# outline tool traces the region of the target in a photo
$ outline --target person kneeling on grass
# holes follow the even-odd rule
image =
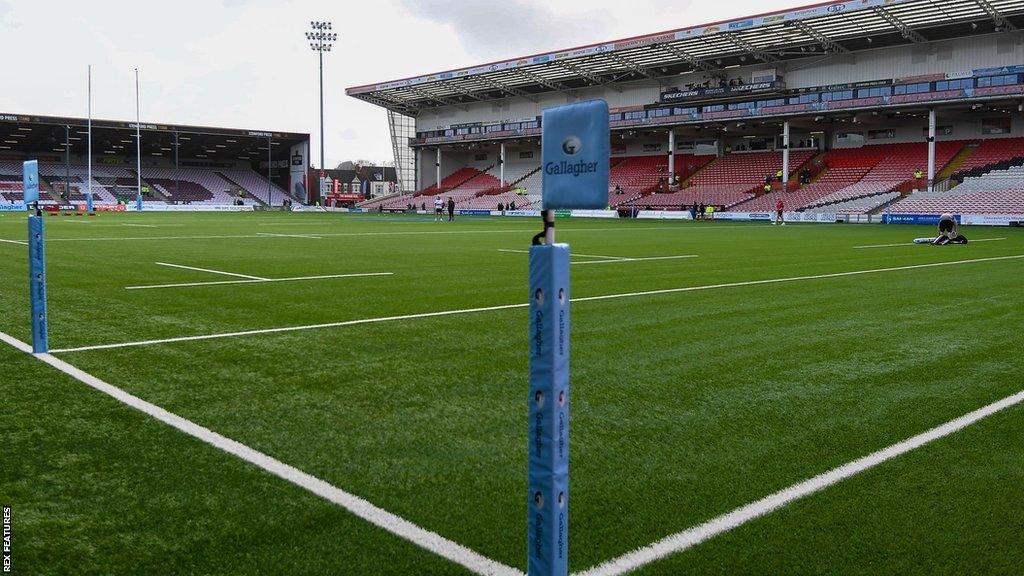
[[[944,214],[940,216],[938,224],[938,237],[932,243],[935,245],[943,245],[952,243],[957,244],[965,244],[968,242],[967,238],[958,232],[956,220],[951,214]]]
[[[940,216],[938,224],[938,235],[935,239],[929,238],[921,238],[915,239],[915,243],[922,244],[942,245],[953,244],[967,244],[969,240],[958,232],[956,221],[952,214],[944,214]]]

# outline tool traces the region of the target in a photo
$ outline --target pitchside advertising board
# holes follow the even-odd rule
[[[564,576],[568,574],[569,498],[569,445],[570,253],[568,244],[541,244],[536,240],[529,253],[530,370],[529,375],[529,431],[527,511],[528,573],[532,576]],[[543,111],[542,143],[542,208],[551,213],[576,209],[599,209],[607,206],[610,141],[608,107],[605,101],[589,101]]]

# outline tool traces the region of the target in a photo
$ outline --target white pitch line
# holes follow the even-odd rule
[[[0,239],[0,243],[5,243],[21,245],[28,246],[28,242],[14,240]]]
[[[201,268],[162,262],[155,262],[155,264],[162,266],[187,270],[203,272],[221,275],[243,278],[251,280],[256,280],[265,281],[269,279],[261,277],[240,274],[210,269]]]
[[[123,223],[125,224],[121,224],[121,226],[130,227],[139,227],[150,228],[154,228],[159,227],[154,225],[141,224],[137,224]]]
[[[627,257],[611,256],[574,253],[571,252],[571,256],[583,257],[588,258],[594,258],[608,260],[621,260],[628,259]]]
[[[1024,390],[917,435],[789,487],[701,524],[666,537],[650,545],[643,547],[579,573],[573,576],[619,576],[666,557],[689,549],[705,541],[786,506],[794,502],[932,442],[955,433],[991,415],[1024,402]]]
[[[620,260],[627,259],[624,257],[610,256],[594,255],[574,253],[569,254],[572,256],[590,258],[595,258],[611,260]],[[525,254],[529,254],[529,250],[505,249],[498,249],[499,252]]]
[[[302,281],[324,280],[329,279],[383,276],[393,275],[393,272],[375,272],[373,273],[360,273],[314,276],[282,278],[269,279],[263,278],[256,278],[248,280],[218,281],[151,285],[133,286],[125,287],[126,290],[139,290],[207,286],[247,284],[268,283]]]
[[[908,242],[906,243],[883,244],[877,245],[870,245],[854,246],[853,249],[883,248],[888,247],[913,246],[920,245],[913,242]],[[970,240],[969,243],[997,241],[1007,240],[1007,238],[987,238],[983,239]]]
[[[415,319],[495,311],[528,307],[528,302],[493,306],[361,319],[319,324],[251,330],[245,331],[110,344],[97,345],[51,350],[54,354],[174,343],[266,334],[281,333]],[[1023,259],[1024,254],[913,265],[804,276],[768,279],[676,288],[572,298],[572,302],[581,302],[708,290],[714,289],[789,282],[841,277],[984,262]]]
[[[664,260],[683,259],[697,258],[699,255],[678,255],[674,256],[643,257],[631,258],[633,257],[604,260],[598,260],[573,262],[570,264],[577,265],[602,264],[625,262],[650,261]]]
[[[260,232],[256,235],[263,236],[289,238],[317,239],[322,239],[322,237],[318,236],[295,234],[288,234],[266,233]]]
[[[37,359],[102,393],[118,401],[205,443],[237,457],[347,510],[354,515],[420,547],[480,575],[511,576],[523,576],[518,570],[490,559],[466,547],[383,509],[355,495],[272,457],[135,396],[49,354],[37,354]],[[31,347],[0,331],[0,339],[23,352],[31,353]]]
[[[322,237],[362,237],[385,236],[424,235],[481,234],[530,233],[535,232],[537,228],[516,228],[518,229],[417,231],[375,232],[326,233],[314,232],[309,233]],[[46,242],[84,242],[107,241],[189,240],[224,239],[252,239],[257,238],[270,239],[274,236],[264,236],[256,234],[218,235],[126,237],[49,238]],[[647,227],[639,227],[627,226],[611,228],[559,228],[561,232],[573,233],[590,232],[627,232],[656,230],[669,231],[702,231],[721,230],[733,228],[753,228],[770,226],[753,224],[740,226],[709,226],[691,227],[686,225]]]
[[[593,261],[573,262],[570,264],[598,264],[614,262],[622,262],[660,260],[696,258],[698,255],[683,255],[667,256],[645,257],[636,257],[614,256],[573,253],[572,253],[571,256],[587,258],[602,259],[599,261]],[[528,250],[498,249],[499,252],[529,254]]]

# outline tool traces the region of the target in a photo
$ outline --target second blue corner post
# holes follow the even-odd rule
[[[570,325],[569,246],[565,244],[531,246],[529,256],[530,317],[529,461],[528,484],[528,574],[539,576],[564,575],[568,573],[569,463],[569,331]]]
[[[48,334],[46,296],[45,251],[44,223],[42,216],[38,214],[39,192],[38,161],[30,160],[23,163],[23,185],[24,201],[36,214],[30,213],[28,220],[29,270],[32,333],[33,337],[32,345],[34,353],[48,353]]]
[[[48,353],[48,337],[46,283],[45,258],[44,221],[40,215],[30,215],[28,219],[29,241],[29,260],[30,294],[32,321],[32,345],[34,353]]]

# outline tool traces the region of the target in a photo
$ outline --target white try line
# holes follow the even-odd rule
[[[686,259],[699,257],[696,255],[681,255],[667,256],[645,257],[629,257],[571,253],[570,255],[574,257],[590,258],[599,260],[570,262],[574,265],[599,264],[622,262],[651,261],[660,260]],[[502,249],[498,249],[499,252],[528,254],[530,252],[525,250]]]
[[[320,237],[363,237],[386,236],[430,235],[492,234],[525,233],[537,232],[535,228],[460,230],[423,231],[367,232],[328,233],[312,232],[308,234]],[[258,234],[171,236],[133,237],[91,237],[69,238],[48,238],[46,242],[85,242],[110,241],[192,240],[223,239],[273,239],[277,237]],[[687,225],[644,227],[626,225],[613,228],[559,228],[559,232],[574,233],[597,232],[628,232],[657,230],[662,231],[709,231],[736,228],[745,228],[768,227],[769,225],[752,224],[739,226],[691,226]]]
[[[881,248],[888,247],[913,246],[920,245],[913,242],[909,242],[905,243],[897,243],[889,244],[869,245],[855,246],[852,248],[857,249]],[[1007,240],[1007,238],[987,238],[983,239],[970,240],[969,243],[1000,241]]]
[[[156,265],[168,267],[203,272],[221,275],[243,278],[251,280],[266,281],[269,279],[261,277],[240,274],[216,270],[161,262],[155,262]]]
[[[291,238],[314,239],[322,239],[322,236],[317,236],[297,234],[288,234],[268,233],[258,232],[257,235],[262,236],[276,237],[285,238]]]
[[[131,286],[125,287],[126,290],[140,290],[208,286],[248,284],[311,281],[333,279],[384,276],[389,276],[395,274],[391,272],[375,272],[371,273],[359,273],[313,276],[268,279],[264,278],[258,278],[247,280],[237,280],[183,283],[153,285]]]
[[[28,242],[14,240],[0,239],[0,243],[16,244],[19,245],[28,246]]]
[[[801,499],[934,441],[959,431],[995,413],[1024,402],[1024,390],[917,435],[789,487],[701,524],[666,537],[656,542],[582,572],[577,573],[573,576],[619,576],[666,557],[689,549],[707,540],[788,505],[797,500]]]
[[[570,264],[577,265],[602,264],[624,262],[629,262],[652,261],[665,260],[686,259],[697,258],[699,255],[677,255],[673,256],[641,257],[631,257],[608,260],[598,260],[574,262]]]
[[[424,549],[459,565],[478,575],[523,576],[519,570],[490,559],[470,549],[379,507],[357,496],[272,457],[135,396],[49,354],[37,354],[37,359],[106,395],[209,445],[235,456],[261,469],[343,508],[360,518]],[[0,339],[21,351],[31,354],[31,346],[0,331]]]
[[[292,332],[386,322],[457,315],[496,311],[528,307],[528,302],[492,306],[361,319],[319,324],[253,330],[235,332],[181,337],[89,346],[51,350],[51,354],[112,349],[246,336]],[[584,297],[572,298],[572,303],[688,292],[756,285],[793,282],[909,270],[987,262],[1022,259],[1024,254],[922,264],[814,275],[726,283]]]
[[[599,255],[583,254],[573,252],[569,255],[578,257],[614,260],[621,260],[625,257]],[[511,249],[499,249],[496,251],[506,253],[529,254],[529,250]]]

